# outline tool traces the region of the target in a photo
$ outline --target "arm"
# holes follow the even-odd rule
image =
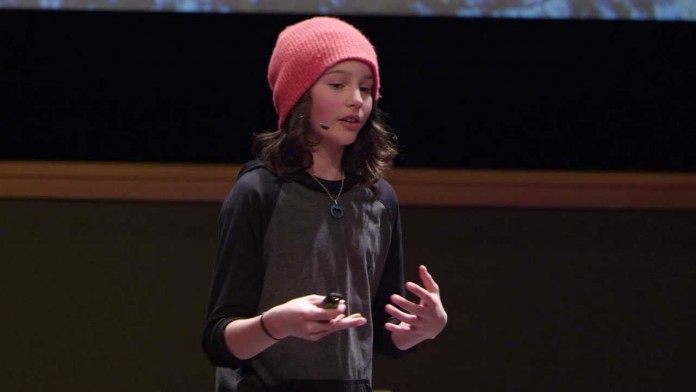
[[[203,337],[203,350],[214,366],[238,368],[242,360],[231,353],[226,344],[225,336],[228,325],[237,320],[255,315],[263,283],[264,267],[260,255],[260,245],[259,240],[262,233],[257,219],[252,219],[255,215],[260,217],[258,199],[254,194],[254,190],[248,188],[246,183],[238,183],[222,205],[219,220],[219,233],[217,255],[212,277],[208,308],[207,320]]]
[[[393,216],[392,235],[387,259],[373,307],[375,334],[375,339],[383,351],[394,356],[400,356],[403,351],[413,348],[422,341],[434,338],[443,330],[447,320],[447,315],[441,302],[439,287],[423,265],[419,269],[419,274],[425,288],[411,282],[406,284],[406,289],[420,298],[420,302],[416,304],[404,299],[404,283],[402,246],[399,207],[395,192],[385,181],[379,181],[374,188],[378,196]],[[405,311],[400,310],[395,305],[402,307]]]
[[[270,309],[263,314],[263,325],[267,328],[265,332],[261,324],[261,316],[236,320],[229,323],[225,329],[225,342],[230,352],[240,359],[247,359],[257,355],[280,340],[292,336],[311,341],[316,341],[331,333],[345,329],[361,326],[366,323],[366,319],[359,314],[345,316],[346,304],[342,301],[336,309],[324,309],[319,306],[325,297],[318,295],[309,295],[304,297],[297,298]]]
[[[214,366],[237,368],[242,364],[242,360],[234,355],[227,347],[225,335],[228,325],[238,319],[251,318],[257,314],[258,302],[263,285],[265,269],[261,254],[263,238],[272,214],[280,187],[271,173],[261,169],[254,170],[253,162],[248,174],[241,174],[236,184],[223,203],[220,211],[217,255],[212,276],[206,323],[202,342],[203,350]],[[246,165],[242,169],[241,173],[245,173]]]
[[[405,295],[404,280],[402,239],[398,201],[392,188],[385,181],[379,181],[374,188],[378,198],[388,210],[391,216],[391,236],[388,240],[388,252],[375,297],[372,304],[374,343],[374,351],[393,357],[401,357],[406,353],[395,345],[390,331],[384,326],[397,321],[387,313],[385,308],[393,294]]]

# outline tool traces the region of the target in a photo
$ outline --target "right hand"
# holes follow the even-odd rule
[[[324,299],[324,296],[312,294],[294,299],[266,311],[264,317],[264,323],[271,334],[280,339],[291,336],[311,341],[316,341],[334,332],[346,329],[358,327],[366,324],[367,320],[360,314],[345,315],[346,308],[345,301],[341,301],[337,309],[324,309],[319,306]]]

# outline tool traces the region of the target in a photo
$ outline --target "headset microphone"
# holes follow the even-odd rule
[[[322,129],[327,130],[329,129],[329,125],[326,123],[319,123],[319,125]]]

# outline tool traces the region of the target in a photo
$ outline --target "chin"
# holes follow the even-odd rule
[[[345,147],[355,144],[357,137],[354,137],[343,141],[341,144]]]

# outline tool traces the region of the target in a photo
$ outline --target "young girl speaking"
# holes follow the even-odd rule
[[[399,205],[393,189],[382,177],[396,154],[393,135],[383,123],[378,107],[380,80],[376,53],[367,38],[352,26],[334,17],[315,17],[288,27],[280,33],[270,60],[268,78],[278,119],[278,130],[256,135],[253,151],[258,159],[243,165],[236,184],[224,202],[220,213],[219,244],[203,341],[204,351],[217,369],[217,391],[371,391],[373,349],[395,357],[423,341],[437,336],[448,322],[437,284],[423,265],[418,269],[422,284],[404,283]],[[341,293],[342,299],[332,306],[325,303],[328,293]],[[405,299],[403,287],[419,298],[415,303]]]

